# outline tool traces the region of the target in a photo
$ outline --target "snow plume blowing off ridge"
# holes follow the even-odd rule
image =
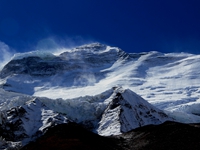
[[[47,51],[53,53],[54,55],[58,55],[62,53],[62,52],[69,51],[74,48],[79,46],[87,44],[94,43],[95,40],[89,38],[89,39],[84,37],[84,38],[80,36],[70,37],[66,37],[61,39],[61,38],[51,36],[51,37],[44,38],[38,41],[35,47],[34,46],[34,50],[43,51]]]
[[[1,52],[0,57],[0,71],[6,63],[11,59],[14,53],[15,52],[12,52],[8,45],[7,45],[3,42],[0,41],[0,54]]]
[[[81,71],[82,72],[77,72],[76,75],[73,80],[73,86],[79,86],[77,85],[87,86],[94,85],[96,82],[96,77],[94,73],[91,72],[93,71],[88,72],[88,70],[89,66],[85,62],[83,56],[80,54],[78,54],[72,50],[76,49],[75,48],[80,46],[93,43],[94,40],[88,39],[83,38],[78,36],[79,37],[67,37],[64,39],[59,39],[56,37],[50,37],[42,39],[38,41],[34,50],[41,53],[42,55],[42,52],[45,53],[47,52],[52,54],[53,55],[58,56],[63,53],[68,53],[64,56],[66,60],[71,61],[69,60],[73,60],[78,64],[72,64],[72,66],[78,66],[80,63],[83,67]],[[57,83],[59,82],[58,80]],[[84,67],[83,65],[84,63]]]

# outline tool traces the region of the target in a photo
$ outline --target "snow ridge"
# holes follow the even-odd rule
[[[133,92],[128,89],[124,89],[121,87],[115,87],[95,96],[89,96],[81,97],[74,99],[64,100],[60,99],[54,100],[46,98],[34,97],[30,100],[26,102],[22,105],[5,110],[0,113],[0,132],[1,136],[5,139],[4,146],[6,143],[9,148],[7,141],[11,141],[13,145],[22,146],[39,137],[45,133],[49,128],[56,125],[70,122],[74,122],[82,125],[86,128],[94,132],[104,136],[117,135],[131,130],[135,128],[149,124],[159,124],[167,120],[173,120],[163,112],[150,104]]]
[[[172,120],[174,119],[170,118],[164,113],[160,110],[150,104],[142,98],[135,93],[128,89],[124,89],[120,87],[116,87],[114,91],[113,97],[107,108],[104,112],[102,116],[98,130],[98,134],[103,135],[117,135],[122,133],[127,132],[138,127],[139,127],[151,124],[160,124],[168,120]]]

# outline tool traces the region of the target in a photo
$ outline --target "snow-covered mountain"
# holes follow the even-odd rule
[[[15,55],[10,62],[7,63],[0,73],[0,81],[1,87],[7,91],[12,91],[25,94],[56,99],[57,98],[69,99],[89,95],[97,95],[117,85],[130,89],[138,94],[155,106],[166,111],[182,122],[200,122],[200,117],[199,104],[200,82],[199,72],[200,55],[189,54],[185,53],[169,53],[165,54],[154,51],[150,52],[136,53],[127,53],[116,47],[113,47],[97,43],[92,43],[94,44],[84,45],[71,50],[67,50],[59,55],[54,55],[48,52],[35,51]]]
[[[66,51],[58,56],[54,56],[54,55],[47,52],[39,52],[37,51],[20,54],[15,55],[11,61],[1,70],[0,76],[3,80],[3,88],[7,90],[32,95],[40,95],[41,92],[45,92],[53,87],[57,89],[57,87],[71,88],[72,87],[82,87],[89,86],[93,85],[101,80],[106,77],[106,71],[101,71],[110,67],[117,61],[122,58],[125,53],[121,50],[117,48],[112,48],[104,45],[98,44],[93,44],[89,46],[78,47],[70,51]]]
[[[55,124],[67,123],[69,120],[80,124],[100,135],[114,135],[123,133],[135,128],[150,124],[160,124],[168,120],[175,120],[180,122],[189,123],[200,122],[199,97],[200,89],[198,64],[200,63],[200,55],[181,53],[171,53],[165,54],[153,51],[152,52],[134,53],[129,54],[118,48],[96,43],[85,45],[66,51],[58,55],[55,55],[48,52],[35,51],[15,55],[4,67],[0,73],[0,93],[1,129],[3,137],[14,142],[20,142],[25,143],[33,139],[42,134],[45,130]],[[4,126],[14,126],[12,131]],[[19,138],[18,135],[25,135]],[[3,133],[8,134],[7,137]]]
[[[13,145],[20,147],[36,139],[45,133],[48,129],[53,127],[56,125],[70,122],[74,122],[82,125],[89,130],[104,136],[117,135],[127,132],[138,127],[150,124],[160,124],[168,120],[174,120],[169,117],[162,111],[153,106],[147,102],[135,93],[128,89],[124,89],[120,87],[115,87],[105,92],[95,96],[86,96],[68,100],[58,99],[55,100],[46,98],[34,97],[26,102],[24,101],[21,102],[21,106],[11,107],[10,109],[2,111],[0,115],[0,134],[5,141],[3,145],[9,147],[8,141],[12,142],[10,147]]]

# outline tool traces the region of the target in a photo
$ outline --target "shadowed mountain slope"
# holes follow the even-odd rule
[[[125,138],[127,143],[130,147],[130,149],[139,150],[170,150],[195,150],[200,149],[200,125],[198,124],[185,124],[173,122],[166,122],[160,125],[149,125],[144,127],[138,128],[128,133],[123,134],[121,137]]]
[[[108,150],[112,150],[121,149],[121,147],[117,145],[118,140],[106,137],[103,137],[93,133],[74,123],[67,123],[69,124],[65,124],[59,125],[48,130],[46,134],[40,138],[35,142],[33,142],[24,147],[22,150],[45,150],[43,149],[52,150],[79,150],[103,150],[101,149]]]
[[[102,149],[107,150],[107,149],[112,150],[114,149],[119,150],[133,150],[131,149],[138,150],[175,150],[179,149],[180,150],[195,150],[200,148],[200,124],[185,124],[173,122],[166,122],[160,125],[150,125],[143,127],[135,129],[127,133],[118,136],[104,137],[95,134],[86,130],[78,125],[74,123],[66,124],[59,125],[48,130],[45,135],[44,135],[35,142],[33,142],[25,146],[22,150],[45,150],[43,149],[50,150],[54,149],[59,150],[66,150],[64,149],[73,150],[85,150],[83,149],[92,150],[98,150]]]

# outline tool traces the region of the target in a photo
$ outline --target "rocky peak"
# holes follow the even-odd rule
[[[104,113],[100,122],[100,125],[98,129],[98,133],[102,135],[106,135],[115,134],[113,135],[124,133],[122,132],[127,132],[135,128],[150,124],[160,124],[168,120],[171,120],[164,112],[158,109],[146,101],[138,95],[135,93],[128,89],[116,88],[112,99]]]

